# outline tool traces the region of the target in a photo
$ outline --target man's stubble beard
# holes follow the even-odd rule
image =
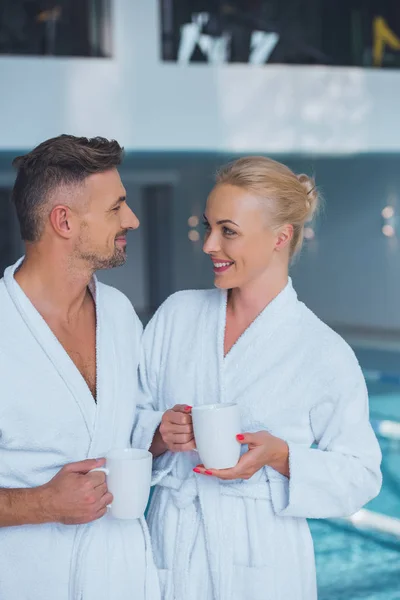
[[[105,257],[103,258],[93,252],[80,252],[79,258],[87,263],[93,271],[110,269],[114,268],[119,267],[125,264],[127,257],[126,250],[117,248],[111,257]]]
[[[114,247],[113,256],[103,257],[98,253],[91,249],[85,250],[81,248],[85,246],[85,237],[82,232],[86,229],[84,223],[83,225],[78,245],[76,249],[76,256],[80,261],[84,261],[93,272],[99,270],[105,270],[119,267],[125,264],[127,258],[126,247],[122,248]]]

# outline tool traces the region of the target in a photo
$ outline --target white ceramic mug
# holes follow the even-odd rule
[[[120,519],[136,519],[143,516],[149,499],[151,483],[152,467],[152,454],[146,450],[134,449],[113,450],[106,455],[106,467],[95,468],[93,471],[103,471],[107,476],[107,482],[108,490],[113,494],[113,500],[110,506],[110,512],[113,517]]]
[[[194,434],[197,451],[204,466],[209,469],[223,469],[235,467],[240,457],[241,446],[235,437],[241,432],[239,406],[233,403],[222,403],[220,404],[201,405],[192,408],[192,417]]]

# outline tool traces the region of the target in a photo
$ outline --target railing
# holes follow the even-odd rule
[[[371,370],[364,370],[364,376],[368,384],[369,383],[378,383],[394,385],[400,385],[400,374],[394,373],[386,373],[381,371],[375,370],[377,371]]]

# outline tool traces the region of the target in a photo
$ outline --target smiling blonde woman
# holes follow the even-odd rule
[[[174,294],[161,306],[145,331],[141,378],[143,397],[133,440],[136,446],[150,447],[155,457],[155,491],[149,513],[149,523],[164,600],[315,600],[317,596],[313,546],[306,518],[338,517],[353,514],[381,490],[380,449],[368,420],[368,395],[361,370],[350,347],[298,300],[288,273],[290,261],[301,248],[305,226],[318,207],[318,194],[314,181],[304,175],[297,176],[284,165],[260,156],[241,159],[223,168],[208,199],[205,214],[205,250],[215,274],[215,290],[187,291]],[[238,466],[222,471],[204,469],[196,452],[191,419],[191,406],[220,402],[235,402],[240,406],[242,430],[237,437],[244,447]]]

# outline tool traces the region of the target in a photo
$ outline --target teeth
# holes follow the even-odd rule
[[[217,268],[226,267],[224,266],[228,266],[232,263],[228,262],[225,262],[227,263],[214,263],[214,266]]]

